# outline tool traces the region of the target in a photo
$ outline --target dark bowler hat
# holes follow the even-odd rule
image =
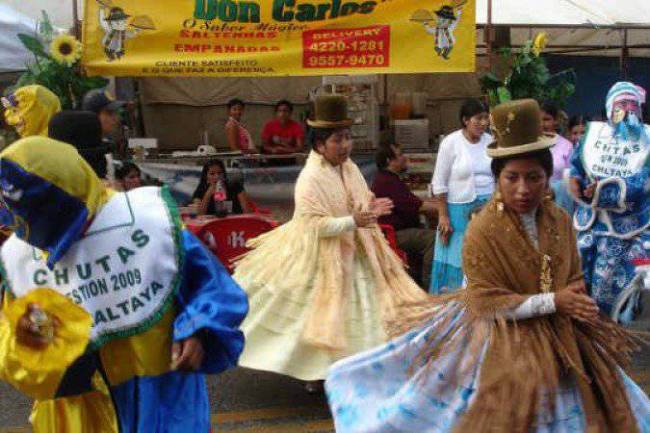
[[[352,126],[353,120],[348,118],[347,109],[347,100],[344,96],[334,95],[321,95],[316,98],[314,106],[314,118],[307,120],[308,125],[314,128],[337,128]]]
[[[534,99],[522,99],[502,103],[493,108],[490,115],[490,127],[496,141],[488,145],[487,155],[492,158],[500,158],[548,149],[554,145],[556,138],[556,134],[542,133],[540,105]]]
[[[446,5],[441,7],[438,11],[435,11],[436,15],[437,15],[442,18],[451,19],[449,20],[454,20],[458,17],[456,17],[453,9],[451,6]]]
[[[127,19],[131,16],[127,14],[126,14],[122,8],[116,7],[114,7],[110,9],[109,15],[110,16],[106,17],[106,21],[115,21]]]

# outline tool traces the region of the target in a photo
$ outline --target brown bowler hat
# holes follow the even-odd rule
[[[321,95],[316,98],[314,106],[314,118],[307,120],[308,125],[314,128],[337,128],[352,126],[353,120],[348,118],[347,109],[347,100],[344,96],[332,95]]]
[[[540,107],[536,100],[530,99],[522,99],[502,103],[493,108],[490,115],[490,127],[495,139],[487,148],[487,155],[492,158],[500,158],[528,153],[550,148],[555,144],[556,134],[548,134],[542,132]]]

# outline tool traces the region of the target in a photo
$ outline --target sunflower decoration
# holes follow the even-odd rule
[[[533,54],[537,57],[539,56],[546,46],[548,41],[548,35],[544,32],[540,32],[535,36],[531,50]]]
[[[70,67],[80,59],[82,51],[82,45],[74,36],[67,34],[61,34],[52,40],[50,47],[50,55],[59,63]]]
[[[47,14],[43,11],[43,16],[38,27],[36,34],[17,33],[17,37],[27,51],[33,54],[34,61],[25,64],[26,69],[11,88],[10,92],[22,87],[37,84],[46,87],[58,97],[62,108],[68,110],[81,108],[84,95],[91,90],[105,87],[109,81],[101,76],[93,77],[87,76],[83,69],[78,67],[82,53],[83,44],[72,35],[64,33],[55,35],[55,30]]]
[[[65,370],[78,357],[84,352],[89,342],[92,323],[92,319],[89,313],[65,296],[49,288],[39,288],[10,302],[4,310],[0,320],[0,329],[5,329],[12,337],[12,349],[8,355],[20,360],[23,368],[30,372],[60,371]],[[19,323],[25,316],[30,324],[30,331],[39,336],[44,343],[43,347],[38,348],[30,346],[24,343],[17,331]]]

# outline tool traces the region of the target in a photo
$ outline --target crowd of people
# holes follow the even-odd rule
[[[177,209],[166,188],[141,187],[139,167],[124,163],[116,173],[122,192],[105,186],[96,154],[103,150],[101,114],[95,112],[59,113],[49,94],[38,88],[6,101],[7,114],[24,138],[0,152],[0,221],[14,232],[0,252],[3,292],[0,326],[0,378],[36,400],[31,419],[35,432],[209,432],[209,407],[204,375],[218,373],[237,365],[303,379],[308,392],[326,391],[337,433],[487,432],[491,433],[650,433],[650,399],[623,370],[637,346],[634,336],[610,317],[620,307],[633,317],[638,300],[622,297],[637,281],[633,262],[649,254],[650,127],[641,120],[645,91],[627,82],[614,84],[606,99],[606,122],[573,121],[562,139],[557,133],[561,118],[556,106],[527,99],[507,102],[490,109],[478,100],[466,100],[459,113],[461,129],[447,136],[440,145],[429,199],[417,198],[399,176],[408,166],[398,143],[377,150],[378,173],[370,188],[351,156],[353,144],[344,96],[318,96],[308,126],[309,155],[295,186],[295,211],[290,221],[250,241],[232,276],[179,221]],[[222,162],[212,161],[205,166],[193,199],[201,213],[247,212],[251,203],[242,186],[229,181]],[[300,149],[304,137],[291,139],[290,104],[283,102],[276,107],[277,119],[265,132],[262,145],[279,153]],[[240,121],[245,104],[236,100],[228,104],[227,136],[233,149],[252,149],[252,138]],[[392,226],[399,247],[421,261],[414,279],[384,236],[383,225]],[[573,216],[557,204],[563,192],[572,196]],[[50,102],[33,115],[19,113],[40,99]],[[421,225],[421,216],[437,219],[436,231]]]

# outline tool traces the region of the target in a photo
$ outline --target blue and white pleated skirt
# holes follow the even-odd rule
[[[469,223],[471,215],[474,211],[487,203],[492,195],[480,195],[473,202],[462,204],[458,204],[448,203],[448,213],[453,231],[450,237],[447,245],[444,245],[437,233],[434,249],[434,259],[432,265],[431,280],[429,292],[433,294],[450,293],[455,291],[463,285],[464,274],[462,268],[462,249],[465,233]]]
[[[413,361],[425,345],[442,338],[451,338],[446,331],[433,335],[435,324],[449,314],[450,305],[441,309],[427,325],[404,335],[379,348],[340,361],[331,368],[325,385],[337,433],[450,433],[476,397],[480,367],[487,347],[487,343],[478,359],[459,375],[451,379],[451,374],[457,372],[469,354],[467,345],[459,344],[456,350],[443,355],[432,365],[414,370]],[[567,380],[556,393],[556,403],[553,410],[546,408],[539,413],[530,433],[583,433],[585,429],[585,419],[579,392],[571,381]],[[620,370],[627,389],[631,406],[637,418],[641,433],[650,433],[650,401],[643,390]],[[449,326],[449,330],[461,318],[462,313],[458,313]]]

